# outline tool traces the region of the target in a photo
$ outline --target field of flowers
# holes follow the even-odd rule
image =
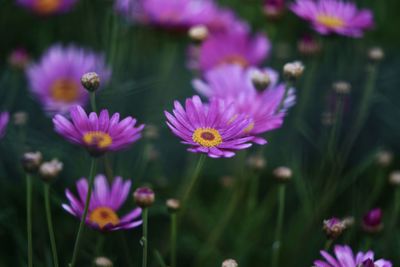
[[[137,267],[264,267],[385,267],[400,266],[400,108],[396,103],[400,98],[399,1],[292,0],[10,0],[1,2],[0,88],[0,266]]]

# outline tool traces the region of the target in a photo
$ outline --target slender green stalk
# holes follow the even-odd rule
[[[259,181],[259,177],[258,172],[254,173],[252,174],[254,175],[250,175],[250,186],[249,191],[248,206],[248,210],[249,212],[253,211],[256,206],[257,202],[258,193]]]
[[[343,112],[344,104],[343,96],[339,95],[338,98],[335,112],[334,117],[334,123],[333,125],[328,143],[328,155],[331,157],[336,154],[335,150],[336,144],[337,146],[338,137],[340,134],[341,127],[342,123]]]
[[[171,267],[176,267],[177,259],[176,253],[177,237],[177,215],[174,211],[172,214],[171,212],[171,261],[170,263]]]
[[[161,267],[167,267],[167,266],[162,257],[160,252],[157,250],[155,250],[154,253],[156,259]]]
[[[104,165],[106,176],[109,182],[112,182],[114,178],[112,166],[110,160],[110,159],[106,153],[104,156]]]
[[[143,223],[142,228],[143,226],[143,235],[141,241],[141,243],[143,247],[142,266],[143,267],[147,267],[147,263],[148,247],[148,208],[144,207],[142,213],[142,217]]]
[[[327,251],[329,250],[333,243],[333,239],[329,238],[330,239],[326,239],[328,240],[326,241],[324,246],[324,250]]]
[[[90,99],[91,107],[93,112],[97,112],[96,101],[96,93],[94,92],[90,92]]]
[[[104,235],[102,234],[101,233],[98,237],[94,253],[94,259],[95,259],[101,255],[104,243]],[[95,266],[95,260],[93,260],[91,266]]]
[[[50,243],[52,252],[53,260],[54,267],[58,267],[59,266],[58,261],[59,263],[58,258],[56,244],[53,226],[52,219],[50,203],[50,186],[47,182],[46,184],[45,182],[44,187],[45,206],[47,222],[49,236],[50,238]]]
[[[91,160],[91,164],[89,177],[89,181],[88,190],[85,203],[84,211],[82,215],[74,247],[73,252],[73,254],[71,262],[68,266],[73,267],[76,265],[76,262],[78,254],[80,248],[80,244],[83,232],[86,219],[88,211],[89,205],[93,187],[95,173],[97,166],[97,162],[96,158],[92,158]]]
[[[32,229],[32,179],[31,175],[27,174],[26,175],[26,195],[27,215],[27,229],[28,249],[28,266],[31,267],[33,266],[33,258]]]
[[[273,267],[277,267],[279,264],[279,259],[281,244],[281,238],[283,223],[284,216],[285,198],[285,194],[286,188],[284,184],[280,184],[278,190],[278,214],[276,224],[275,240],[273,246],[272,264],[270,265]]]

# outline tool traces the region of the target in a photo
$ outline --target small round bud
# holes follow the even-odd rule
[[[398,186],[400,185],[400,171],[398,170],[397,170],[390,173],[389,178],[389,183],[393,185]]]
[[[288,63],[284,65],[283,70],[284,76],[289,79],[291,80],[295,80],[301,77],[303,73],[305,68],[301,61],[296,61],[294,62]]]
[[[278,20],[281,18],[284,13],[285,9],[285,4],[283,0],[266,0],[263,7],[263,12],[267,18],[273,21]]]
[[[260,71],[258,70],[251,73],[251,80],[253,85],[256,89],[258,91],[263,91],[270,85],[271,81],[270,77],[268,73],[264,71]]]
[[[290,168],[283,166],[282,166],[275,169],[274,168],[273,174],[276,180],[280,182],[285,182],[289,181],[292,177],[292,171]]]
[[[95,257],[94,263],[96,267],[113,267],[113,264],[111,260],[105,257],[97,257],[96,259]]]
[[[155,200],[155,196],[154,192],[151,188],[147,187],[141,187],[137,189],[136,189],[133,195],[134,197],[135,203],[140,207],[144,208],[149,207],[153,204]]]
[[[383,228],[382,218],[383,216],[382,211],[380,208],[376,208],[367,212],[363,217],[362,223],[362,227],[366,232],[371,233],[375,233],[380,232]]]
[[[318,54],[321,50],[321,46],[319,42],[313,37],[310,35],[306,35],[298,41],[298,51],[302,54],[306,56],[312,56]]]
[[[167,207],[169,212],[172,213],[179,211],[180,207],[180,201],[176,199],[169,199],[166,201],[166,205]]]
[[[159,136],[159,128],[157,126],[150,124],[145,126],[143,136],[148,139],[157,139]]]
[[[50,160],[52,161],[42,163],[39,169],[39,173],[44,182],[49,182],[53,180],[53,179],[57,177],[62,170],[63,168],[63,163],[61,162],[57,159]]]
[[[323,229],[325,233],[329,239],[335,239],[339,237],[343,232],[346,228],[346,226],[343,222],[343,221],[337,218],[330,218],[332,219],[324,220],[323,223]]]
[[[257,155],[252,155],[254,156],[250,156],[247,161],[249,167],[254,170],[256,171],[260,171],[264,169],[266,166],[266,161],[264,157]]]
[[[238,267],[238,263],[233,259],[227,259],[222,263],[222,267]]]
[[[220,178],[220,182],[223,187],[226,188],[230,188],[234,185],[234,181],[235,182],[233,177],[231,176],[225,175]]]
[[[22,165],[25,171],[29,173],[33,173],[37,171],[41,163],[43,158],[41,152],[37,152],[39,151],[35,152],[28,152],[24,154],[21,160]]]
[[[14,124],[18,126],[22,126],[26,125],[28,118],[28,114],[26,112],[22,111],[18,111],[13,114],[13,120]]]
[[[393,159],[393,153],[390,151],[384,150],[380,150],[376,155],[376,161],[379,166],[383,167],[387,167],[392,163]]]
[[[355,221],[354,217],[350,216],[343,218],[342,222],[344,225],[346,229],[353,226],[355,222]]]
[[[384,56],[384,51],[379,47],[374,47],[368,50],[368,56],[371,61],[378,62],[382,60],[383,60]]]
[[[203,25],[198,25],[191,27],[188,32],[188,34],[192,41],[197,42],[195,43],[200,43],[207,39],[209,32],[207,27]]]
[[[334,91],[338,94],[343,94],[341,95],[349,94],[351,90],[351,84],[345,81],[338,81],[334,83],[333,84],[332,86]]]
[[[89,92],[93,92],[97,90],[99,88],[100,84],[100,78],[97,73],[93,72],[89,72],[84,74],[81,79],[81,83],[85,89],[89,91]]]
[[[13,50],[9,56],[9,60],[8,60],[11,67],[21,70],[23,70],[26,68],[30,61],[30,57],[26,49],[22,48],[18,48],[14,50]]]

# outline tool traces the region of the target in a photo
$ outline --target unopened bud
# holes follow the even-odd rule
[[[368,56],[371,61],[378,62],[382,60],[383,60],[384,56],[384,51],[379,47],[374,47],[368,50]]]
[[[392,163],[393,159],[393,153],[390,151],[384,150],[380,150],[376,155],[376,161],[379,166],[383,167],[387,167]]]
[[[292,177],[292,171],[290,168],[283,166],[276,168],[273,172],[273,174],[276,180],[280,182],[285,182],[289,181]]]
[[[298,41],[298,49],[301,54],[308,56],[312,56],[318,54],[321,50],[321,46],[319,42],[313,37],[310,35],[306,35]]]
[[[346,229],[353,226],[355,222],[355,221],[354,217],[350,216],[343,218],[342,222],[344,225]]]
[[[291,80],[295,80],[301,77],[303,73],[305,68],[301,61],[296,61],[294,62],[285,64],[283,68],[283,72],[285,77]]]
[[[364,216],[362,222],[362,227],[366,232],[371,233],[375,233],[379,232],[383,229],[382,216],[383,218],[382,211],[380,208],[376,208],[367,212]]]
[[[192,40],[197,43],[200,43],[207,39],[209,33],[207,27],[203,25],[197,25],[190,28],[188,34],[191,39]]]
[[[264,157],[257,155],[252,155],[254,156],[250,156],[247,161],[249,167],[254,170],[256,171],[260,171],[264,169],[266,166],[266,161]]]
[[[157,126],[150,124],[148,125],[146,125],[145,129],[144,127],[144,131],[143,135],[145,138],[152,139],[157,139],[159,136],[159,128]]]
[[[222,263],[222,267],[238,267],[238,263],[233,259],[227,259]]]
[[[263,71],[255,70],[257,71],[252,72],[251,76],[251,80],[253,85],[257,90],[258,91],[262,91],[264,90],[270,85],[271,81],[269,74],[267,72]]]
[[[40,166],[41,163],[43,158],[41,152],[37,152],[28,152],[24,154],[21,160],[22,165],[25,171],[29,173],[33,173],[37,171]]]
[[[26,125],[28,118],[28,114],[26,112],[22,111],[18,111],[13,114],[13,121],[15,125],[20,126]]]
[[[284,0],[265,0],[264,6],[263,7],[263,11],[266,17],[271,20],[277,20],[281,18],[284,13],[285,9],[285,5]]]
[[[330,218],[332,219],[324,220],[323,225],[323,229],[325,233],[329,239],[335,239],[339,237],[343,232],[346,228],[346,226],[343,222],[343,221],[337,218]]]
[[[29,63],[30,61],[30,57],[27,51],[23,48],[18,48],[14,50],[13,50],[10,55],[9,58],[9,64],[13,67],[17,69],[24,70]]]
[[[96,259],[95,257],[94,263],[96,267],[113,267],[113,264],[111,260],[105,257],[97,257]]]
[[[85,89],[89,91],[89,92],[93,92],[97,90],[99,88],[100,84],[100,78],[97,73],[93,72],[88,72],[83,75],[81,79],[81,83]]]
[[[167,208],[170,213],[174,213],[178,211],[180,208],[180,201],[176,199],[168,199],[166,202],[166,204]]]
[[[337,94],[341,94],[346,95],[344,94],[349,94],[351,90],[351,84],[345,81],[338,81],[332,84],[334,85],[332,86],[334,90]]]
[[[234,178],[231,176],[225,175],[220,178],[220,182],[223,187],[227,188],[231,188],[234,184]]]
[[[44,182],[49,182],[53,180],[53,179],[57,177],[62,170],[63,168],[63,163],[61,162],[57,159],[50,160],[52,161],[42,163],[39,169],[39,173]]]
[[[153,204],[155,200],[155,196],[154,192],[151,188],[147,187],[141,187],[137,189],[136,189],[133,195],[134,197],[135,203],[140,207],[144,208],[149,207]]]
[[[389,178],[389,183],[393,185],[398,186],[400,185],[400,171],[398,170],[397,170],[390,173]]]

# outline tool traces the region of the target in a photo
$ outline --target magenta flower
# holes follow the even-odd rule
[[[77,0],[17,0],[17,3],[22,6],[28,9],[37,14],[42,15],[49,15],[63,13],[68,11],[72,9],[72,7],[76,4]]]
[[[237,114],[242,114],[251,120],[251,125],[244,131],[250,135],[259,135],[282,126],[284,117],[288,108],[294,105],[295,101],[294,89],[289,90],[281,108],[280,105],[285,92],[285,85],[277,82],[279,78],[277,73],[271,69],[259,70],[254,68],[244,69],[237,65],[226,65],[211,70],[205,73],[204,77],[204,81],[197,79],[193,81],[193,85],[198,92],[209,98],[218,98],[223,99],[231,104]],[[260,92],[255,88],[252,82],[253,75],[258,72],[266,72],[270,79],[270,85]],[[266,139],[259,137],[254,137],[253,142],[260,144],[266,144]]]
[[[320,0],[316,1],[310,0],[297,0],[291,7],[292,11],[300,17],[310,22],[315,30],[321,34],[325,35],[333,33],[351,37],[362,37],[364,30],[372,28],[374,24],[373,19],[373,15],[371,11],[366,9],[358,10],[354,3],[346,2],[339,0]]]
[[[9,113],[7,112],[1,112],[0,115],[0,138],[4,137],[6,130],[7,125],[9,120]]]
[[[237,31],[213,34],[203,42],[198,50],[190,50],[190,64],[191,66],[204,72],[218,66],[226,64],[236,64],[245,67],[258,65],[266,59],[270,49],[270,42],[264,34],[260,33],[253,38],[248,31],[239,30]]]
[[[324,260],[317,260],[313,262],[316,267],[351,267],[368,266],[377,267],[392,267],[392,262],[382,259],[374,261],[374,254],[372,251],[368,251],[365,253],[359,252],[354,256],[352,249],[348,246],[344,245],[345,246],[335,245],[334,251],[336,258],[332,256],[326,251],[322,251],[320,252]]]
[[[85,105],[88,99],[88,93],[83,87],[80,80],[82,75],[88,72],[94,71],[98,73],[103,84],[109,80],[111,72],[106,66],[103,56],[94,53],[74,46],[63,47],[59,45],[55,45],[48,49],[42,57],[39,63],[30,66],[27,70],[27,74],[29,81],[31,90],[43,106],[44,109],[50,113],[66,113],[72,107],[76,105]]]
[[[249,32],[250,28],[247,22],[238,18],[234,11],[230,9],[226,8],[218,8],[212,17],[207,21],[206,25],[210,33],[216,34],[214,33],[235,32]]]
[[[189,151],[195,153],[204,153],[213,158],[226,157],[232,157],[235,155],[234,151],[244,149],[250,147],[252,143],[248,143],[254,138],[251,136],[245,136],[245,129],[250,126],[250,121],[241,114],[236,114],[232,106],[228,106],[224,101],[217,99],[212,99],[209,104],[203,104],[199,96],[194,96],[186,100],[185,108],[177,101],[174,102],[174,106],[173,115],[166,111],[165,112],[167,119],[167,124],[174,134],[183,139],[182,143],[190,146]]]
[[[72,122],[63,116],[58,114],[53,119],[55,131],[71,142],[83,146],[94,156],[100,155],[108,151],[115,151],[123,149],[127,147],[136,141],[141,137],[141,132],[144,127],[144,125],[135,126],[137,120],[129,116],[121,121],[120,122],[120,113],[114,113],[111,119],[107,110],[101,110],[99,117],[95,112],[91,112],[88,116],[81,106],[76,106],[71,109],[70,114]]]
[[[93,194],[91,196],[86,220],[86,224],[96,229],[103,231],[125,230],[137,227],[142,224],[142,221],[138,219],[141,215],[141,208],[136,208],[134,209],[124,216],[120,218],[117,213],[128,197],[131,185],[131,181],[125,181],[125,183],[121,177],[116,177],[111,185],[109,185],[104,175],[96,175],[94,182]],[[76,183],[78,193],[78,197],[74,196],[68,188],[65,192],[70,204],[62,204],[62,207],[68,212],[79,219],[81,219],[83,214],[86,199],[88,190],[88,183],[87,179],[83,178]]]
[[[368,232],[372,233],[379,232],[383,227],[382,219],[383,215],[382,209],[378,208],[374,208],[366,213],[363,217],[362,224],[363,229]]]

